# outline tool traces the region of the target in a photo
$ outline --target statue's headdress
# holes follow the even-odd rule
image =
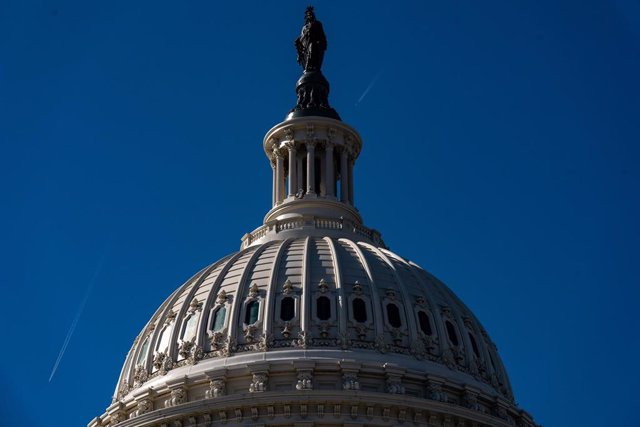
[[[307,19],[311,21],[315,21],[316,20],[313,6],[309,6],[306,8],[305,15],[305,19]]]

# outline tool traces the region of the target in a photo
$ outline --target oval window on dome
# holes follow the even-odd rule
[[[472,333],[470,331],[469,333],[469,338],[471,343],[472,349],[476,357],[480,357],[479,350],[475,339]]]
[[[149,346],[149,337],[147,337],[144,341],[141,348],[140,352],[136,360],[136,365],[140,365],[145,363],[148,354]]]
[[[426,335],[432,335],[432,329],[430,319],[426,312],[422,311],[418,311],[418,316],[419,324],[421,331]]]
[[[215,332],[219,331],[223,329],[225,323],[226,311],[227,311],[225,306],[222,306],[215,311],[213,316],[211,330]]]
[[[330,299],[325,296],[320,296],[316,301],[316,310],[318,319],[323,320],[328,320],[331,316],[331,306]]]
[[[386,307],[387,313],[387,317],[390,325],[395,328],[399,328],[402,324],[401,320],[400,313],[398,306],[392,303],[388,303]]]
[[[257,322],[259,315],[259,305],[260,305],[259,301],[253,301],[249,302],[246,307],[245,316],[245,324],[252,324],[256,322]]]
[[[449,339],[454,346],[458,346],[459,342],[456,331],[454,326],[451,322],[447,320],[445,323],[446,328]]]
[[[283,321],[289,321],[294,318],[295,314],[295,300],[291,297],[286,297],[281,300],[280,313],[280,319]]]
[[[353,317],[358,323],[363,323],[367,321],[367,312],[365,303],[363,299],[359,298],[354,298],[352,302]]]

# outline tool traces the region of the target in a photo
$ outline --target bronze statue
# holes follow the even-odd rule
[[[313,6],[308,6],[305,12],[305,24],[302,29],[299,37],[295,40],[295,44],[297,51],[297,61],[303,68],[305,72],[310,71],[319,71],[321,67],[325,51],[327,47],[327,43],[323,27],[320,21],[316,20]]]
[[[303,74],[298,80],[296,84],[297,103],[287,117],[292,118],[307,116],[322,116],[340,120],[338,113],[330,107],[328,98],[329,92],[329,83],[322,73],[321,68],[327,46],[326,37],[321,23],[316,19],[313,7],[309,6],[305,12],[305,22],[300,35],[295,41],[297,53],[297,62],[303,67]]]

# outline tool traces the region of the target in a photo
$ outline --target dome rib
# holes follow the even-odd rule
[[[275,294],[277,291],[277,284],[279,280],[278,273],[279,267],[282,257],[292,240],[291,238],[279,242],[280,244],[274,256],[270,271],[268,282],[267,292],[265,300],[265,306],[264,327],[265,325],[264,333],[268,335],[272,329],[273,331],[273,319],[275,311]]]
[[[340,242],[343,242],[354,250],[358,260],[366,273],[370,292],[371,304],[375,307],[381,307],[381,304],[378,293],[376,290],[376,282],[374,279],[371,268],[366,259],[360,247],[353,241],[346,239],[339,239]],[[372,313],[373,322],[375,330],[375,337],[381,337],[384,333],[384,322],[377,310],[373,309],[371,315]]]
[[[197,335],[197,342],[202,348],[206,348],[205,340],[209,337],[207,333],[210,313],[212,307],[212,303],[218,295],[220,285],[226,276],[226,274],[233,264],[244,254],[243,250],[232,254],[226,258],[226,262],[218,264],[218,267],[223,266],[214,279],[206,299],[203,304],[203,316],[199,324]]]
[[[338,321],[339,335],[343,341],[348,339],[347,325],[348,313],[348,307],[342,273],[341,271],[340,260],[337,253],[335,243],[333,239],[329,237],[324,237],[323,239],[328,245],[331,255],[334,272],[334,280],[335,286],[338,296],[337,308],[338,314]],[[344,346],[344,342],[341,344]]]
[[[175,343],[177,343],[180,338],[184,321],[186,319],[185,314],[189,308],[194,296],[197,292],[200,286],[208,277],[211,272],[222,263],[222,260],[207,267],[203,273],[195,281],[189,290],[179,311],[177,314],[175,324],[172,331],[172,335],[170,339],[169,354],[174,360],[178,360],[178,349]],[[200,315],[201,317],[205,315],[205,311],[201,310]],[[196,332],[196,344],[198,341],[197,327]],[[198,324],[206,323],[199,319]]]
[[[169,338],[168,348],[166,353],[172,357],[172,347],[174,347],[176,326],[178,324],[178,320],[173,309],[181,298],[184,293],[185,289],[191,287],[196,280],[203,275],[207,268],[203,268],[200,272],[193,276],[172,295],[171,301],[167,305],[161,315],[154,319],[155,326],[153,333],[153,337],[150,343],[147,360],[147,364],[151,363],[153,359],[153,355],[157,348],[164,329],[173,323],[171,332]],[[149,372],[152,372],[148,364],[146,367]],[[170,315],[173,316],[173,319],[169,319]],[[167,323],[168,318],[170,323]]]
[[[413,306],[415,302],[411,300],[407,290],[407,287],[393,264],[384,253],[377,248],[369,244],[361,242],[359,244],[366,247],[371,251],[378,254],[381,258],[389,267],[393,273],[401,294],[402,295],[403,305],[402,309],[404,310],[407,325],[409,333],[409,343],[413,342],[414,339],[417,339],[417,327],[415,323],[415,316],[408,309]]]
[[[231,343],[235,343],[235,337],[237,336],[238,326],[242,324],[241,320],[242,309],[240,308],[243,304],[246,298],[247,292],[251,286],[251,284],[247,285],[247,279],[254,266],[256,261],[263,252],[275,242],[267,242],[265,244],[255,247],[253,252],[246,260],[239,278],[236,284],[236,290],[229,319],[230,319],[229,331],[228,335]],[[258,308],[264,313],[264,303]],[[259,315],[259,319],[264,323],[264,315]]]
[[[311,299],[310,290],[309,253],[311,237],[307,236],[304,240],[304,246],[302,258],[301,273],[301,292],[300,317],[301,331],[305,334],[309,334],[311,329],[309,307],[310,309]]]

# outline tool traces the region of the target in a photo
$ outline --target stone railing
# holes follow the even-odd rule
[[[280,220],[270,221],[259,227],[251,233],[247,233],[242,237],[241,250],[270,235],[280,233],[284,231],[302,229],[333,230],[342,231],[355,234],[368,240],[378,246],[386,247],[381,237],[381,234],[376,230],[368,228],[354,221],[342,218],[336,218],[312,216],[302,216]]]

